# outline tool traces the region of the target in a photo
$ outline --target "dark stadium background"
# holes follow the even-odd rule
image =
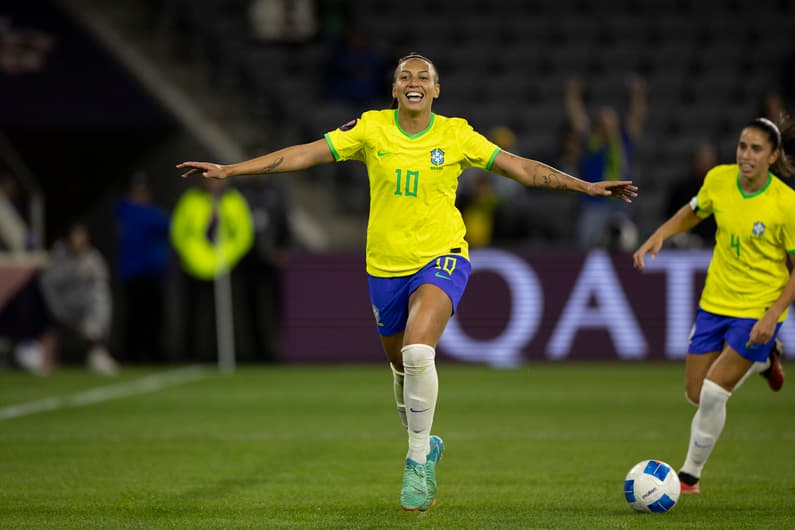
[[[323,93],[329,26],[320,26],[316,35],[303,41],[268,43],[256,38],[247,19],[248,1],[43,1],[6,0],[0,8],[0,42],[8,43],[11,34],[46,34],[52,42],[37,68],[27,72],[0,71],[0,128],[4,150],[19,158],[40,187],[46,204],[45,244],[49,246],[73,220],[87,219],[97,244],[113,267],[115,258],[112,205],[131,173],[142,168],[152,176],[158,201],[169,209],[188,184],[179,178],[173,164],[188,158],[224,161],[315,138],[365,109],[331,100]],[[390,59],[415,49],[435,59],[442,77],[443,94],[435,111],[466,116],[480,131],[505,123],[518,132],[517,152],[555,164],[558,134],[563,123],[562,86],[567,76],[580,75],[588,88],[588,101],[624,105],[627,76],[642,75],[648,82],[649,112],[644,139],[638,150],[636,174],[642,195],[637,204],[638,225],[642,235],[663,218],[663,202],[672,180],[686,171],[691,147],[700,140],[714,141],[723,161],[731,161],[738,127],[758,112],[765,93],[775,89],[793,101],[793,46],[790,32],[795,6],[784,0],[765,0],[752,5],[734,0],[656,2],[649,0],[629,0],[608,4],[583,0],[497,2],[485,0],[408,2],[374,1],[317,3],[321,21],[330,24],[336,16],[367,33],[370,44]],[[358,345],[348,360],[383,360],[370,325],[362,253],[367,186],[360,167],[329,166],[287,179],[298,226],[288,270],[284,339],[286,360],[313,361],[325,358],[318,349],[342,336]],[[635,315],[650,338],[647,357],[665,359],[666,285],[662,278],[642,279],[629,268],[629,256],[619,251],[610,255]],[[484,294],[474,281],[460,312],[469,333],[494,338],[504,326],[511,294],[498,282]],[[557,259],[575,275],[587,256],[576,250],[569,232],[550,240],[532,234],[506,249],[537,267]],[[584,331],[572,345],[572,358],[615,358],[615,341],[606,331]],[[541,337],[547,337],[567,299],[572,278],[551,284]],[[571,200],[538,200],[539,215],[564,226],[573,224]],[[523,350],[526,359],[547,359],[548,351],[539,338]],[[479,301],[499,314],[482,330],[477,325],[489,316],[473,312]],[[312,259],[328,280],[312,285]],[[334,298],[340,281],[359,295]],[[340,182],[359,194],[335,195]],[[307,325],[316,342],[300,343]],[[174,104],[174,93],[190,106],[188,110]],[[180,349],[172,332],[170,348]],[[345,352],[331,351],[333,357],[345,358]],[[695,293],[704,276],[695,277]]]

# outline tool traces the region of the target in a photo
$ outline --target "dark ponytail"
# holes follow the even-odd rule
[[[750,121],[744,128],[753,127],[765,133],[774,150],[780,150],[779,157],[771,167],[774,174],[782,178],[788,178],[795,175],[795,164],[787,152],[793,149],[795,142],[795,119],[788,116],[781,116],[776,124],[768,118],[757,118]]]

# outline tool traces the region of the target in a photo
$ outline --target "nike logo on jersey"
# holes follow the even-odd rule
[[[377,156],[380,157],[392,154],[391,152],[385,151],[379,151],[381,150],[377,151]]]
[[[413,408],[408,409],[413,413],[421,413],[430,410],[429,408],[423,409],[418,410]]]
[[[451,280],[451,278],[439,272],[436,272],[435,275],[438,279],[439,278],[447,280]]]

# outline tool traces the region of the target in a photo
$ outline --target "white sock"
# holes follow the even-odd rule
[[[760,373],[769,368],[771,364],[770,356],[763,362],[754,362],[744,375],[740,379],[734,386],[733,391],[736,391],[751,375]]]
[[[404,429],[407,430],[408,428],[406,412],[406,407],[404,399],[404,386],[405,374],[396,370],[393,365],[389,362],[393,375],[393,391],[399,416]]]
[[[692,420],[689,446],[685,462],[680,470],[697,478],[701,477],[701,472],[715,445],[723,429],[726,418],[726,405],[731,393],[710,380],[704,379],[701,390],[699,406]]]
[[[408,457],[416,462],[424,464],[429,450],[429,439],[438,393],[438,378],[435,366],[435,349],[429,345],[421,344],[410,344],[401,349],[405,374],[404,381],[404,402],[407,409],[407,419],[409,442]]]

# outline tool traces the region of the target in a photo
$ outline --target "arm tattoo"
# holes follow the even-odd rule
[[[283,155],[282,157],[279,157],[275,160],[269,165],[264,167],[261,172],[264,173],[270,173],[277,169],[282,163],[284,159]]]
[[[568,188],[564,181],[560,177],[560,175],[550,172],[547,174],[543,174],[539,176],[539,167],[536,167],[533,172],[532,179],[532,185],[535,187],[539,187],[566,190]]]
[[[560,172],[541,163],[532,161],[524,160],[523,163],[525,175],[529,172],[529,164],[532,163],[532,173],[529,177],[529,182],[523,178],[515,177],[508,172],[503,170],[497,170],[498,174],[502,175],[509,178],[513,178],[527,186],[540,188],[544,188],[564,190],[571,190],[569,174]],[[522,158],[509,153],[505,153],[513,159],[520,159]]]

